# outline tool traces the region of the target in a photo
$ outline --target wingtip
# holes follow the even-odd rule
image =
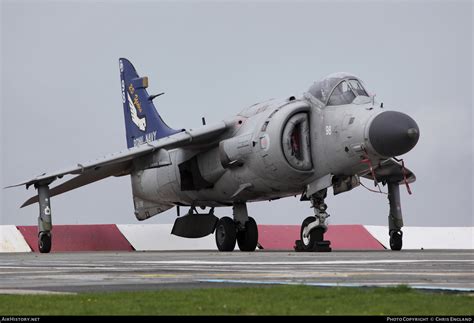
[[[20,184],[15,184],[3,187],[3,189],[5,189],[17,187],[22,186],[27,184],[25,183],[18,183]]]
[[[19,183],[13,184],[2,188],[5,189],[17,187],[23,186],[25,185],[27,189],[34,183],[34,180],[27,180],[29,181],[24,181]]]

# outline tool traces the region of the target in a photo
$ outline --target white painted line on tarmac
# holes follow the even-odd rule
[[[351,260],[329,261],[296,261],[292,262],[288,261],[278,262],[270,261],[266,262],[264,261],[260,262],[234,261],[211,261],[189,260],[163,261],[120,261],[120,263],[149,264],[178,265],[328,265],[351,264],[385,264],[408,263],[444,263],[448,262],[465,263],[474,263],[474,260],[466,260],[432,259],[428,260],[423,260]]]

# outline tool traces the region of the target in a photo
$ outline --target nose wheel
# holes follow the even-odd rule
[[[322,228],[314,228],[312,229],[308,226],[312,223],[316,221],[315,217],[311,216],[306,218],[303,222],[301,226],[300,235],[302,246],[305,251],[309,251],[313,250],[317,242],[323,241],[323,237],[324,231]]]
[[[326,197],[326,190],[318,192],[311,197],[312,207],[314,208],[315,216],[307,217],[302,223],[300,231],[300,240],[295,241],[295,251],[305,251],[328,252],[332,250],[330,246],[330,241],[324,240],[324,234],[327,230],[327,223],[326,218],[330,215],[326,213],[327,206],[324,202],[324,198]]]
[[[313,251],[318,252],[328,252],[332,250],[330,246],[330,241],[324,240],[324,234],[327,229],[318,225],[319,221],[316,217],[312,216],[306,218],[303,222],[301,226],[300,233],[300,239],[295,242],[296,245],[295,248],[296,251],[304,251],[309,252]]]

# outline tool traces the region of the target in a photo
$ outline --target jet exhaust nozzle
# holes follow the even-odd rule
[[[376,153],[383,156],[390,157],[401,155],[406,153],[412,149],[418,142],[420,133],[417,123],[409,116],[403,113],[394,111],[385,111],[375,117],[372,121],[369,127],[369,141]]]

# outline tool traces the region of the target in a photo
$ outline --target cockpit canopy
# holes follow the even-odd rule
[[[364,88],[361,81],[355,76],[347,73],[335,73],[327,76],[321,80],[314,83],[310,88],[308,92],[324,104],[330,106],[349,104],[353,102],[356,97],[361,96],[370,97]]]

